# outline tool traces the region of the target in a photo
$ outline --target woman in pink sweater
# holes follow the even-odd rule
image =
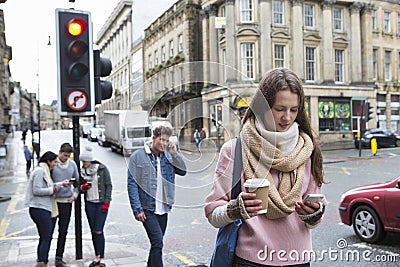
[[[325,198],[320,202],[303,201],[307,194],[314,193],[321,193],[321,187],[324,182],[321,151],[312,133],[310,123],[304,107],[305,98],[302,83],[295,73],[287,69],[278,68],[269,71],[259,84],[259,89],[256,93],[250,106],[246,112],[242,121],[241,139],[243,170],[241,179],[242,185],[242,191],[237,199],[230,199],[230,193],[232,186],[232,175],[236,141],[232,140],[225,143],[221,149],[211,193],[207,196],[205,206],[205,213],[210,223],[215,227],[221,227],[238,219],[243,222],[240,228],[233,267],[266,266],[308,266],[315,255],[312,250],[311,229],[320,223],[324,212],[326,203]],[[264,214],[257,213],[262,209],[261,202],[254,193],[245,193],[243,185],[244,181],[253,178],[265,178],[270,182],[268,200],[268,211]]]

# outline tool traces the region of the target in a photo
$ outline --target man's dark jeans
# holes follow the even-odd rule
[[[29,208],[29,213],[31,218],[36,225],[39,235],[39,243],[37,249],[37,258],[38,262],[48,263],[48,256],[52,238],[53,229],[53,225],[51,216],[51,212],[43,209],[37,208],[33,208]]]
[[[53,229],[55,229],[55,225],[58,217],[58,220],[58,235],[56,253],[56,260],[62,260],[63,258],[63,254],[65,249],[65,245],[70,221],[72,209],[72,203],[57,203],[59,213],[57,217],[53,218]]]
[[[163,267],[162,255],[163,243],[163,238],[166,230],[168,218],[168,214],[158,215],[154,214],[154,212],[148,211],[145,210],[146,219],[143,224],[146,231],[151,244],[151,246],[147,264],[147,266],[156,267]]]

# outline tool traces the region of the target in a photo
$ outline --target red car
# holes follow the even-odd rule
[[[347,225],[353,225],[353,228],[357,236],[363,241],[371,243],[376,243],[382,240],[388,231],[393,232],[400,232],[400,177],[399,177],[390,182],[371,185],[358,187],[345,192],[341,197],[339,208],[340,217],[342,222]]]

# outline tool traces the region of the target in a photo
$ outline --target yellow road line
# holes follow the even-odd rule
[[[195,265],[195,262],[194,262],[190,260],[186,257],[176,252],[171,252],[173,253],[169,253],[171,254],[180,260],[184,263],[190,265]]]
[[[348,175],[352,175],[351,174],[346,167],[342,167],[343,172]]]

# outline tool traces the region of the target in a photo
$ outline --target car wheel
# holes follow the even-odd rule
[[[371,207],[362,205],[356,208],[353,214],[352,221],[354,230],[357,236],[363,241],[370,243],[376,243],[380,241],[385,237],[386,233],[383,228],[383,226],[377,214]]]
[[[395,142],[395,146],[398,147],[400,147],[400,140],[396,140]]]

